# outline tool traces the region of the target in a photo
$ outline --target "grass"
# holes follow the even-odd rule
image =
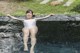
[[[0,16],[4,16],[4,13],[0,12]]]
[[[22,2],[16,2],[13,4],[13,8],[16,7],[15,10],[16,11],[11,12],[11,14],[17,16],[21,16],[25,15],[25,11],[28,9],[32,9],[34,12],[34,14],[48,14],[52,13],[57,14],[79,14],[79,13],[75,11],[71,11],[71,9],[72,9],[80,3],[80,0],[76,0],[78,1],[75,1],[72,5],[68,7],[64,7],[63,5],[53,6],[49,5],[49,3],[44,5],[38,4],[41,2],[39,1],[35,1],[37,2],[32,1]],[[5,13],[2,14],[1,12],[0,15],[3,15]]]

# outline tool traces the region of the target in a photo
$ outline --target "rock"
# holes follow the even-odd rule
[[[67,15],[67,14],[60,14],[58,15],[58,14],[55,15],[54,16],[51,16],[49,18],[43,19],[38,21],[71,21],[72,20],[72,21],[79,21],[80,15]],[[9,24],[9,23],[14,23],[15,24],[16,23],[17,24],[17,23],[20,23],[23,24],[21,21],[15,20],[7,17],[7,18],[4,16],[3,17],[0,17],[0,21],[4,21],[5,22],[8,23],[8,25],[5,25],[5,27],[4,26],[0,26],[0,28],[11,28],[12,27],[13,28],[12,24]],[[38,16],[36,18],[42,18],[42,17],[45,17],[46,15],[43,16]],[[16,17],[21,19],[24,19],[24,17]],[[14,29],[16,26],[14,26]],[[10,26],[11,26],[11,27]]]
[[[41,4],[45,4],[49,2],[51,0],[43,0],[43,1],[39,3]]]
[[[56,0],[62,2],[65,0]]]
[[[69,0],[62,6],[69,6],[76,0]]]
[[[51,4],[50,5],[54,6],[62,4],[62,2],[58,1],[53,1],[49,3]]]
[[[1,39],[0,37],[0,53],[13,53],[13,48],[12,50],[14,43],[15,43],[13,38]]]

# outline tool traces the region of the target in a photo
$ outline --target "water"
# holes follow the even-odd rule
[[[61,43],[53,43],[55,44],[47,43],[37,43],[35,49],[35,53],[80,53],[80,46],[79,45],[80,43],[67,44]],[[14,53],[25,53],[23,50],[23,46],[19,51],[15,51]],[[30,53],[28,52],[30,51],[26,52],[26,53]]]

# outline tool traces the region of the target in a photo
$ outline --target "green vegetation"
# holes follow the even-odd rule
[[[19,2],[13,2],[9,3],[9,7],[12,3],[12,8],[14,8],[16,9],[11,11],[13,12],[9,13],[16,16],[21,16],[25,15],[25,11],[28,9],[32,9],[33,10],[35,14],[48,14],[52,13],[57,14],[79,14],[79,12],[72,10],[74,11],[70,11],[75,8],[73,7],[77,7],[75,6],[80,5],[79,2],[80,4],[80,0],[75,1],[72,5],[68,7],[64,7],[63,5],[53,6],[52,7],[49,3],[44,5],[38,4],[42,1],[35,0],[37,1],[32,0],[34,1]],[[0,15],[3,15],[3,13],[0,13]],[[78,9],[79,10],[80,12],[80,9]]]

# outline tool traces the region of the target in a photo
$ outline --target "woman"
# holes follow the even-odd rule
[[[24,51],[28,51],[28,47],[27,44],[29,33],[32,34],[30,36],[31,40],[31,44],[30,53],[34,53],[34,47],[36,43],[36,34],[38,30],[38,27],[36,25],[36,21],[42,19],[46,18],[50,16],[52,15],[50,15],[40,18],[33,18],[33,11],[31,10],[27,10],[26,13],[26,18],[24,19],[20,19],[10,15],[11,14],[6,15],[14,19],[20,20],[23,21],[24,25],[24,28],[22,29],[24,36],[23,37],[24,47]]]

